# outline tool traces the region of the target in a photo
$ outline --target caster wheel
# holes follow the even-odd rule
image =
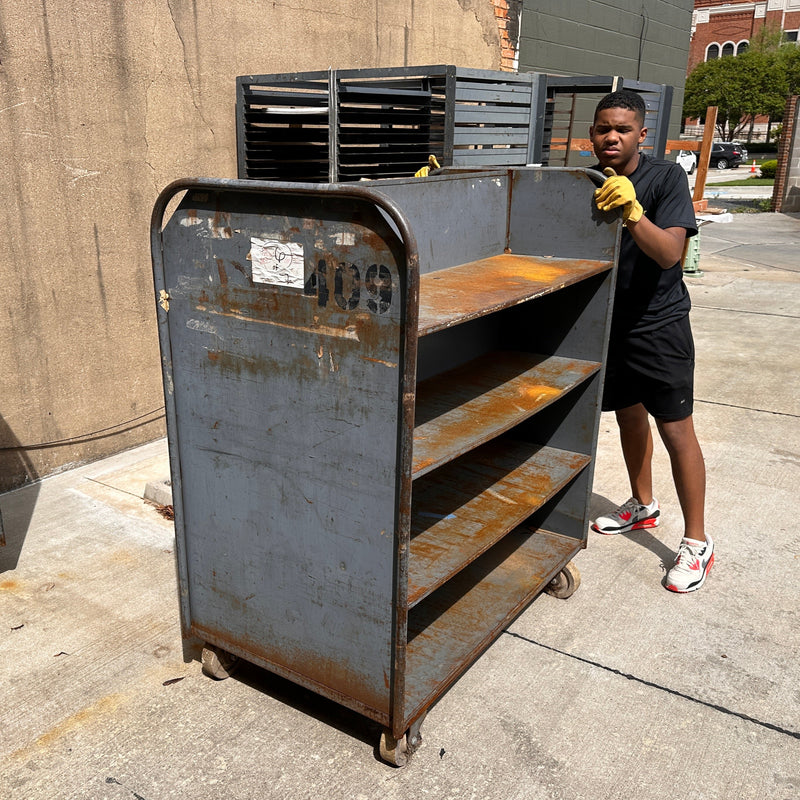
[[[579,588],[581,579],[577,568],[572,562],[568,562],[565,566],[551,581],[545,590],[546,593],[559,599],[567,599]]]
[[[393,766],[404,767],[407,763],[409,756],[406,734],[404,734],[399,740],[394,738],[390,731],[386,730],[381,733],[379,750],[382,759]]]
[[[202,654],[202,670],[204,674],[217,680],[222,680],[229,677],[234,674],[240,665],[240,658],[214,645],[207,644],[203,647]]]
[[[421,726],[427,714],[427,709],[410,727],[408,731],[399,739],[395,739],[390,730],[384,730],[381,735],[379,748],[381,757],[388,763],[394,766],[401,767],[405,766],[413,753],[420,747],[422,741]]]

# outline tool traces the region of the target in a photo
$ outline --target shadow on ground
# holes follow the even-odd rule
[[[618,535],[648,550],[661,559],[662,565],[666,568],[672,565],[675,559],[676,552],[661,541],[655,536],[652,529],[644,529]],[[592,493],[589,512],[590,519],[593,520],[598,516],[616,509],[628,498],[621,498],[617,500],[612,500],[602,495]],[[590,535],[601,536],[590,531]]]
[[[24,449],[6,422],[0,416],[0,572],[16,569],[40,489],[39,477]]]

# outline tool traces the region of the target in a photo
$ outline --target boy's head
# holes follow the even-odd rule
[[[623,89],[609,94],[602,98],[596,107],[594,118],[596,123],[598,114],[605,109],[618,108],[631,110],[636,114],[640,127],[644,127],[646,109],[645,104],[641,96],[635,91]]]
[[[628,90],[622,90],[606,95],[598,104],[595,111],[594,122],[589,131],[591,141],[596,155],[602,167],[612,167],[619,175],[629,175],[635,170],[639,160],[639,145],[646,139],[647,129],[644,125],[645,113],[644,101],[638,93]]]

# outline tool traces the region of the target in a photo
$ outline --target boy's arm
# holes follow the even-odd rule
[[[664,269],[669,269],[681,260],[687,231],[682,227],[660,228],[643,215],[637,222],[628,221],[627,228],[639,248]]]
[[[669,269],[681,260],[687,230],[682,227],[661,228],[644,216],[643,209],[637,199],[635,189],[629,178],[617,175],[612,168],[607,168],[603,171],[608,177],[602,186],[595,191],[596,204],[600,210],[607,211],[616,208],[622,208],[625,223],[634,240],[641,250],[664,269]]]

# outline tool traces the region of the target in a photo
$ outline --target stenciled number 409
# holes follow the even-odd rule
[[[316,295],[319,307],[327,307],[332,295],[335,302],[342,310],[353,311],[362,306],[372,313],[381,314],[386,313],[392,305],[392,276],[390,270],[384,265],[373,264],[363,269],[352,263],[341,262],[334,268],[323,259],[319,259],[316,270],[306,280],[305,291],[306,295]]]

